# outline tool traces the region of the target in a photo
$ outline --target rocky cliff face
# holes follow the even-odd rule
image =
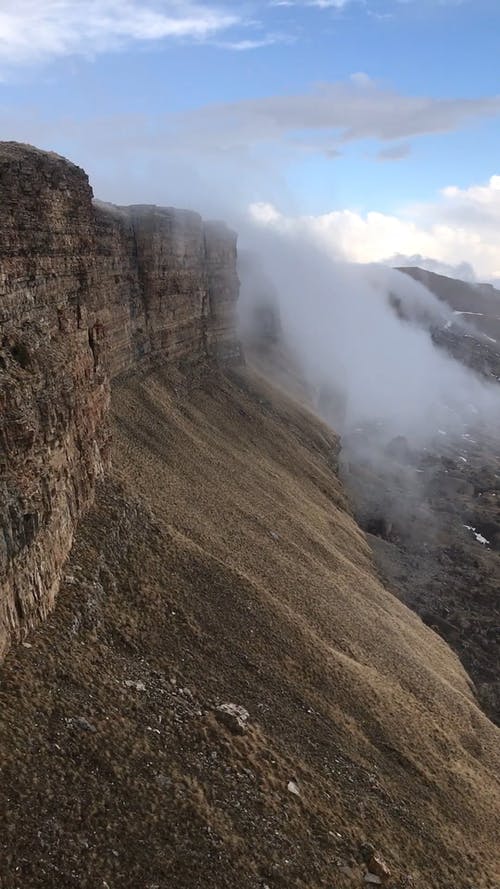
[[[96,480],[108,460],[108,413],[111,379],[126,372],[162,362],[208,358],[233,361],[239,354],[233,317],[238,290],[235,235],[219,223],[206,223],[195,213],[155,207],[118,208],[94,203],[86,173],[61,157],[14,143],[0,144],[1,239],[0,244],[0,657],[4,652],[12,635],[18,636],[50,611],[79,516],[92,499]]]
[[[140,364],[162,362],[166,360],[195,359],[202,355],[227,360],[238,359],[239,349],[235,334],[234,313],[239,284],[236,271],[236,236],[221,223],[205,223],[195,212],[152,206],[116,207],[100,204],[95,207],[97,234],[92,272],[94,290],[102,293],[103,312],[101,330],[106,339],[105,358],[111,378]]]

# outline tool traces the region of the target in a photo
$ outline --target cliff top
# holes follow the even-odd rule
[[[40,149],[27,143],[21,143],[13,141],[0,141],[0,160],[4,165],[8,162],[14,162],[17,164],[28,164],[27,169],[31,169],[33,163],[42,165],[46,168],[50,168],[54,169],[64,167],[79,176],[83,176],[88,183],[88,177],[84,170],[73,162],[55,152]]]
[[[11,141],[0,141],[0,163],[4,168],[14,163],[16,168],[16,176],[24,173],[24,177],[33,177],[33,167],[38,165],[49,173],[59,171],[63,168],[65,173],[73,173],[78,177],[83,177],[91,195],[93,194],[88,182],[88,177],[85,171],[73,162],[55,152],[40,149],[30,144]],[[168,206],[153,204],[136,204],[126,205],[116,204],[95,198],[93,202],[95,208],[101,211],[123,219],[139,219],[143,217],[156,217],[175,218],[177,224],[193,225],[199,225],[203,224],[206,230],[216,236],[220,234],[230,234],[236,239],[236,233],[231,231],[223,220],[204,220],[197,211]]]

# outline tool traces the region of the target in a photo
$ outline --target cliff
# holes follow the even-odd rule
[[[219,223],[205,223],[197,213],[151,206],[122,208],[94,203],[86,173],[59,156],[15,143],[0,144],[0,184],[2,227],[0,258],[0,658],[13,635],[18,637],[51,609],[79,517],[92,501],[96,482],[108,460],[110,381],[123,373],[160,363],[207,358],[231,362],[239,357],[233,317],[238,291],[235,235]]]

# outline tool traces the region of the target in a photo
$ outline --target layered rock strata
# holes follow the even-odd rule
[[[80,514],[93,499],[95,482],[108,461],[110,381],[121,374],[163,362],[211,358],[228,361],[240,356],[233,318],[238,291],[235,235],[219,223],[205,223],[197,213],[150,206],[122,208],[94,203],[86,173],[63,158],[15,143],[0,143],[1,238],[0,243],[0,658],[13,636],[19,638],[28,627],[45,617],[52,606]]]

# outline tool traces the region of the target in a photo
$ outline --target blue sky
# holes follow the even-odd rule
[[[498,55],[500,4],[495,0],[329,0],[214,2],[165,0],[2,0],[0,7],[0,136],[28,141],[65,154],[88,170],[98,196],[115,201],[152,201],[204,206],[229,203],[273,205],[284,219],[329,219],[332,213],[352,213],[367,222],[370,212],[398,218],[402,225],[416,225],[415,254],[439,225],[463,225],[469,203],[496,207],[498,159],[500,155],[500,65]],[[481,226],[469,234],[474,256],[462,256],[486,276],[500,274],[500,257],[477,261],[477,240],[486,234]],[[463,239],[451,250],[435,247],[436,259],[453,264],[470,242]],[[396,237],[394,253],[409,239]],[[459,190],[444,197],[441,190],[452,186]]]

